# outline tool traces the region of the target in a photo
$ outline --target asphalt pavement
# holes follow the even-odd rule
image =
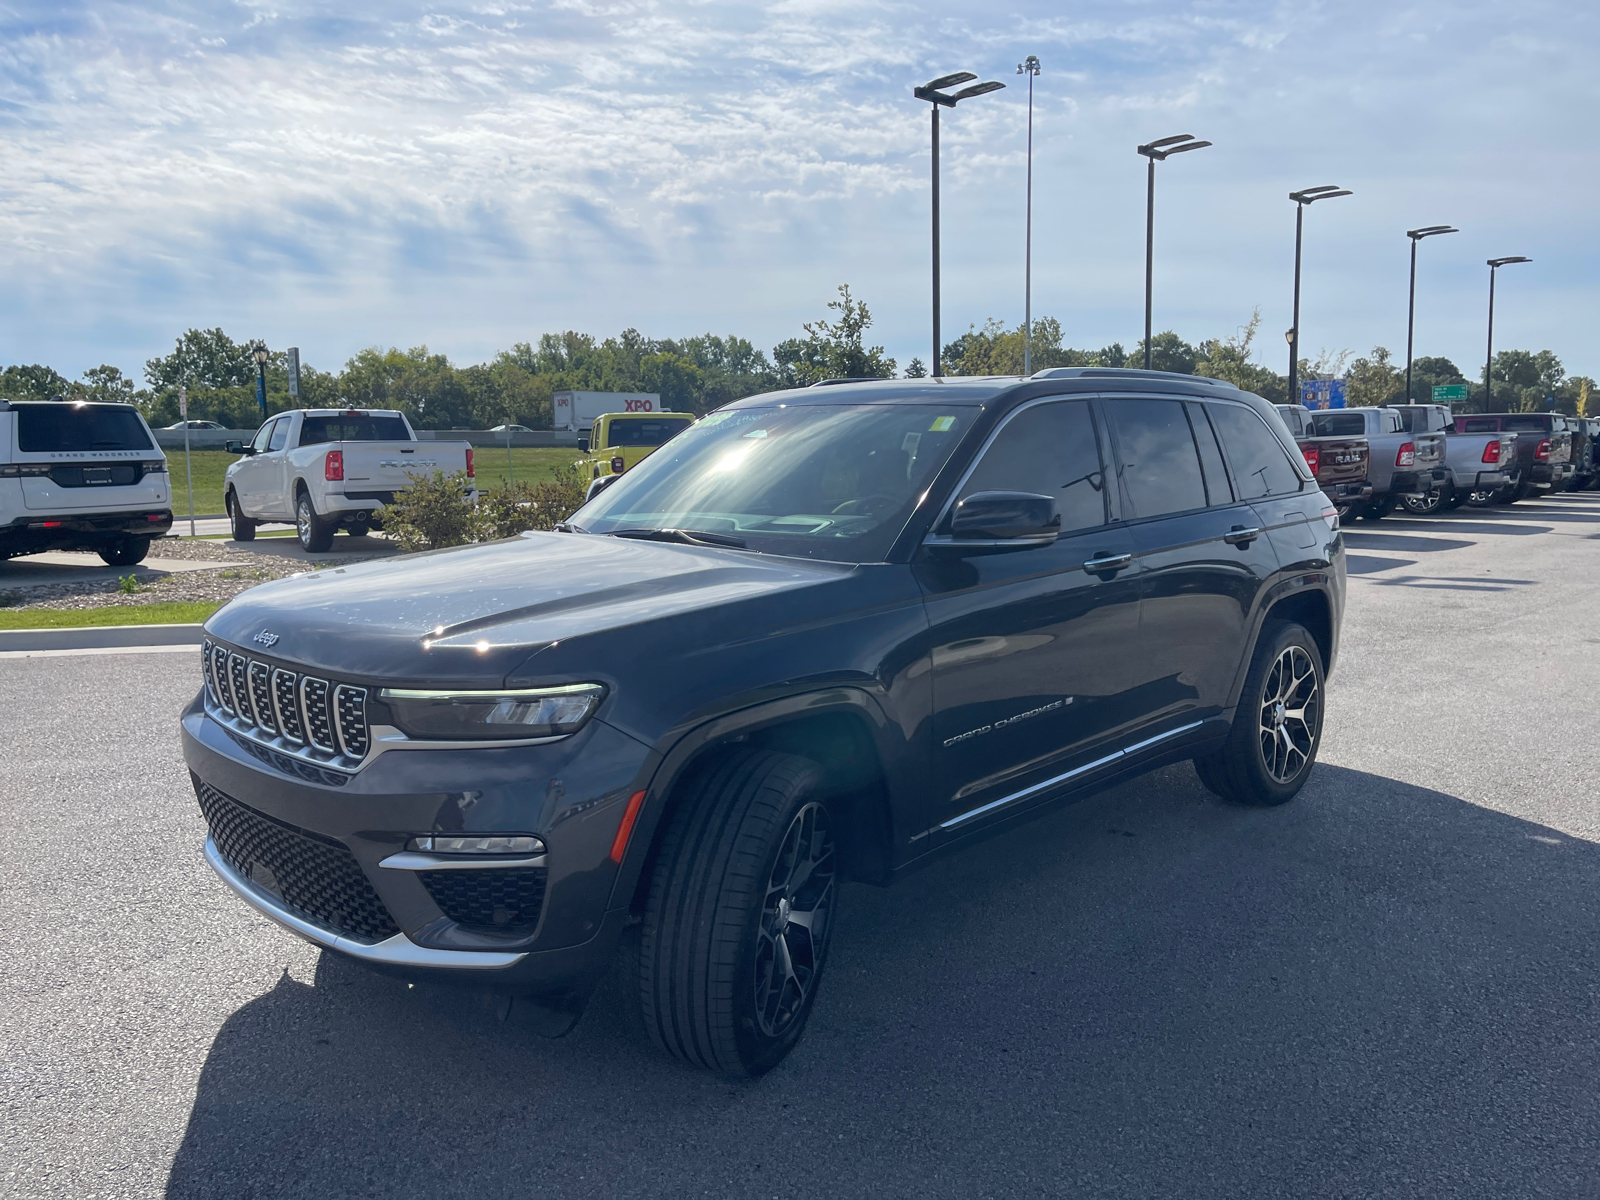
[[[1350,599],[1319,765],[1299,799],[1276,811],[1230,808],[1206,792],[1182,763],[1046,817],[889,889],[847,888],[832,961],[808,1034],[786,1064],[752,1084],[717,1080],[662,1059],[630,1017],[620,970],[570,1036],[555,1042],[499,1020],[491,1001],[401,985],[330,957],[246,911],[202,863],[203,825],[178,751],[176,714],[199,685],[194,656],[107,654],[0,662],[0,912],[9,935],[0,968],[0,1192],[22,1196],[1218,1196],[1568,1196],[1600,1193],[1600,759],[1594,722],[1600,665],[1600,495],[1349,528]]]

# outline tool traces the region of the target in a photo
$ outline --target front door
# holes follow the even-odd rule
[[[954,499],[987,490],[1024,491],[1054,496],[1062,527],[1057,541],[1048,545],[997,551],[974,551],[958,558],[919,556],[916,568],[930,619],[933,647],[935,827],[945,833],[963,833],[1045,800],[1061,778],[1083,768],[1135,718],[1129,702],[1133,641],[1138,627],[1139,587],[1131,532],[1120,523],[1103,464],[1100,423],[1092,400],[1037,400],[1011,415],[991,440]],[[1113,565],[1096,569],[1094,561],[1107,559]]]
[[[258,430],[251,444],[254,453],[242,459],[233,469],[231,481],[244,513],[251,517],[258,518],[267,515],[262,507],[266,494],[267,478],[270,474],[270,468],[264,458],[271,434],[280,421],[275,420],[264,423]]]

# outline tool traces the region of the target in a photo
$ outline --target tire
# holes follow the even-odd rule
[[[1537,491],[1532,483],[1523,483],[1503,490],[1496,498],[1494,503],[1501,505],[1509,505],[1529,498]]]
[[[345,531],[349,536],[356,537],[362,537],[367,535],[371,530],[371,526],[366,523],[357,522],[343,527]]]
[[[1468,501],[1468,493],[1458,489],[1454,489],[1443,499],[1443,507],[1448,510],[1456,510]]]
[[[296,499],[296,528],[299,542],[307,553],[326,553],[331,547],[336,527],[318,517],[308,493],[302,491]]]
[[[1337,518],[1342,523],[1352,519],[1352,513],[1356,506],[1353,502],[1341,502],[1335,501],[1334,506]]]
[[[1502,494],[1508,492],[1508,487],[1499,489],[1481,490],[1472,491],[1468,496],[1467,503],[1474,507],[1490,507],[1500,503]]]
[[[690,786],[691,790],[671,819],[653,865],[640,939],[639,990],[643,1021],[657,1045],[683,1062],[731,1077],[755,1077],[771,1069],[792,1050],[803,1032],[825,965],[838,894],[832,824],[821,793],[822,769],[809,759],[769,751],[744,749],[716,759]]]
[[[144,560],[148,553],[152,541],[151,537],[143,537],[124,535],[100,547],[97,552],[106,564],[112,566],[131,566]]]
[[[225,506],[230,522],[230,539],[239,542],[245,542],[254,540],[258,526],[257,522],[244,516],[239,507],[236,495],[231,489],[225,497]]]
[[[1460,503],[1459,499],[1455,504],[1449,503],[1454,493],[1453,489],[1435,489],[1422,496],[1405,496],[1401,501],[1406,511],[1412,514],[1425,516],[1434,515],[1442,510],[1454,507]]]
[[[1195,759],[1197,773],[1208,788],[1230,802],[1253,806],[1273,806],[1285,803],[1300,791],[1314,766],[1322,729],[1324,676],[1320,650],[1306,628],[1293,622],[1272,622],[1262,630],[1229,735],[1223,746]]]
[[[1391,514],[1396,506],[1397,500],[1392,497],[1387,497],[1382,500],[1367,504],[1360,513],[1361,517],[1366,520],[1376,522]]]

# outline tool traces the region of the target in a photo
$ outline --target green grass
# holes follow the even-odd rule
[[[194,513],[202,516],[223,514],[223,486],[226,469],[238,457],[219,450],[192,450],[189,455],[194,485]],[[510,452],[510,471],[516,479],[531,482],[551,479],[557,466],[580,458],[575,448],[563,447],[513,448]],[[475,452],[476,477],[480,487],[491,487],[506,477],[508,472],[507,452],[504,448],[476,447]],[[167,450],[174,513],[177,518],[188,518],[189,510],[184,450]]]
[[[127,605],[65,610],[60,609],[0,610],[0,630],[63,628],[76,628],[96,626],[184,623],[201,623],[221,607],[221,602],[169,602],[144,605]]]

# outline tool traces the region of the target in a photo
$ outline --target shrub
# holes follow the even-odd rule
[[[479,537],[484,540],[511,537],[528,530],[551,530],[569,517],[583,502],[587,483],[575,465],[568,464],[558,467],[552,480],[536,483],[503,483],[481,495],[478,509],[480,526]]]
[[[383,530],[408,552],[459,545],[477,540],[478,515],[467,497],[469,479],[462,471],[448,475],[436,470],[430,477],[414,476],[411,484],[396,493],[394,501],[384,508]]]

